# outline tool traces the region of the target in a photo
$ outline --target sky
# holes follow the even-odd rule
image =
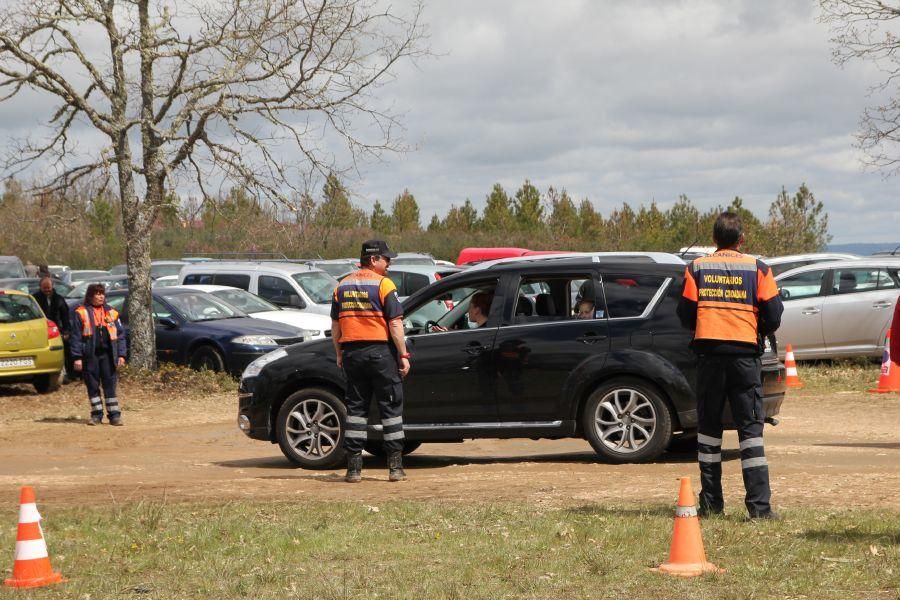
[[[469,198],[479,209],[496,181],[512,194],[527,178],[541,190],[565,188],[576,201],[587,196],[605,216],[626,201],[634,207],[654,201],[667,209],[684,193],[701,209],[727,204],[737,195],[758,215],[765,215],[782,186],[793,193],[804,182],[825,206],[834,243],[899,241],[900,205],[895,191],[900,180],[863,168],[860,153],[853,148],[860,114],[871,100],[867,89],[881,80],[875,66],[859,62],[839,69],[832,61],[828,25],[819,23],[816,3],[799,1],[693,2],[605,2],[586,0],[491,2],[461,0],[426,4],[424,15],[433,57],[398,69],[396,81],[379,92],[405,114],[406,138],[413,151],[364,168],[358,181],[350,182],[362,206],[378,200],[387,205],[406,187],[415,194],[424,222]]]
[[[856,63],[840,68],[832,62],[828,25],[819,23],[816,2],[801,0],[692,1],[534,0],[426,0],[423,16],[431,57],[399,65],[394,80],[378,90],[378,103],[401,113],[408,153],[386,155],[381,162],[360,164],[358,175],[347,181],[355,202],[369,212],[376,199],[387,208],[398,194],[409,188],[419,204],[423,225],[469,198],[479,210],[495,182],[512,194],[527,178],[544,193],[549,186],[566,189],[576,202],[588,197],[605,217],[625,201],[635,208],[654,201],[664,210],[685,193],[700,210],[727,204],[737,195],[760,217],[783,187],[793,193],[804,182],[827,208],[832,243],[900,242],[900,207],[895,190],[900,180],[865,169],[853,145],[860,114],[874,100],[866,94],[881,78],[874,64]],[[46,118],[53,102],[27,94],[0,106],[0,140],[19,135]],[[79,144],[89,149],[92,137],[86,131]],[[395,0],[402,11],[412,0]]]

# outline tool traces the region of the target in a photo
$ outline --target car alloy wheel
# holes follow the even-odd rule
[[[327,469],[340,465],[345,460],[346,453],[342,447],[343,437],[343,424],[346,418],[346,410],[336,395],[329,390],[318,388],[299,390],[288,397],[280,409],[275,423],[277,440],[285,456],[293,462],[305,468]]]
[[[672,417],[668,406],[654,386],[640,380],[631,378],[622,378],[602,384],[587,400],[582,417],[583,429],[586,437],[598,454],[614,462],[635,462],[651,460],[663,452],[672,438]]]
[[[604,445],[612,450],[620,453],[629,454],[637,452],[651,440],[657,426],[657,417],[655,409],[646,396],[633,389],[619,388],[611,391],[600,401],[595,412],[594,421],[597,435]]]

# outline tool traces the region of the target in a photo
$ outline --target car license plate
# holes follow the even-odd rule
[[[16,357],[14,358],[4,358],[0,359],[0,368],[32,367],[34,366],[34,357]]]

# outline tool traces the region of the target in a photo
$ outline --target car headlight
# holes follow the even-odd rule
[[[272,336],[260,335],[246,335],[233,338],[230,342],[237,344],[242,344],[256,346],[276,346],[278,345],[276,341]]]
[[[264,366],[287,356],[288,354],[286,350],[282,348],[279,348],[260,357],[251,362],[245,369],[242,374],[241,379],[245,379],[258,376]]]
[[[324,336],[323,330],[303,330],[303,334],[304,340],[316,339]]]

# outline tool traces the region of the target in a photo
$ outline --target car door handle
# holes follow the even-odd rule
[[[872,307],[878,309],[884,308],[888,308],[892,307],[892,302],[888,301],[879,301],[874,303],[873,303]]]
[[[820,313],[821,311],[820,309],[812,307],[810,307],[801,311],[801,314],[806,315],[815,315]]]
[[[461,350],[467,353],[473,355],[479,355],[486,351],[490,351],[491,346],[487,345],[473,344],[465,347]]]
[[[588,333],[584,335],[576,338],[576,341],[586,344],[594,344],[607,339],[607,336],[594,333]]]

